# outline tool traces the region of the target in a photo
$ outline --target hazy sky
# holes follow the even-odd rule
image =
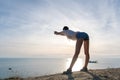
[[[66,37],[54,35],[53,33],[56,29],[56,31],[61,31],[64,25],[69,26],[70,29],[77,31],[84,31],[88,33],[90,37],[90,52],[92,55],[101,54],[119,54],[120,52],[120,36],[119,38],[120,32],[120,0],[0,0],[0,57],[50,57],[57,56],[61,57],[66,56],[73,55],[75,46],[75,41],[68,40]],[[83,55],[83,51],[82,49],[82,53]]]

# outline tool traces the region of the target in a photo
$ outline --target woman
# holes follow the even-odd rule
[[[87,33],[83,32],[75,32],[71,30],[68,30],[70,29],[66,26],[64,26],[63,29],[64,30],[60,32],[54,31],[54,34],[58,35],[62,35],[65,36],[70,39],[75,40],[76,40],[76,44],[75,53],[72,59],[72,61],[69,68],[68,67],[67,71],[64,71],[63,74],[71,74],[72,72],[72,68],[76,61],[80,52],[81,47],[83,42],[84,42],[84,47],[85,59],[85,63],[83,67],[80,71],[86,71],[87,73],[88,69],[87,68],[90,56],[89,58],[89,37]]]

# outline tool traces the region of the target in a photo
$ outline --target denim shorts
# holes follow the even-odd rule
[[[76,37],[78,39],[90,40],[89,39],[89,37],[87,33],[83,32],[77,32]]]

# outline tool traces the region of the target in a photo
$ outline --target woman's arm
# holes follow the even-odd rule
[[[61,32],[54,31],[54,34],[59,35],[65,35],[63,34],[65,33]]]

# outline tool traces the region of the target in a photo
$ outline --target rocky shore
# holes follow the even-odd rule
[[[24,78],[14,77],[6,79],[7,80],[120,80],[120,68],[110,68],[106,69],[99,69],[89,70],[89,72],[84,72],[80,71],[74,72],[73,73],[68,75],[64,75],[61,73],[50,75],[43,76],[33,77]]]

